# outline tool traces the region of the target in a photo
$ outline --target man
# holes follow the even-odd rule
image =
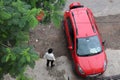
[[[47,50],[49,51],[45,53],[44,58],[48,60],[47,61],[46,66],[49,67],[49,63],[51,62],[51,67],[56,66],[53,64],[55,60],[55,57],[53,53],[53,49],[51,48]]]

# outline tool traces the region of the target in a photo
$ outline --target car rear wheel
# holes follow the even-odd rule
[[[62,20],[61,25],[62,28],[65,32],[64,25],[64,20]]]
[[[72,67],[73,73],[77,76],[79,76],[76,71],[75,66],[75,64],[73,60],[72,63]]]

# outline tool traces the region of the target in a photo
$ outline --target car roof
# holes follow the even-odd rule
[[[88,15],[88,11],[87,13],[88,9],[89,8],[74,8],[76,9],[71,9],[70,12],[72,13],[75,23],[77,32],[77,36],[78,38],[83,37],[92,36],[96,34],[94,30],[93,31],[94,27],[91,25],[91,21]]]

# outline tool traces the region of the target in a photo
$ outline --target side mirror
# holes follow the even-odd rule
[[[71,46],[69,46],[68,49],[72,50],[74,48]]]
[[[102,44],[102,45],[106,45],[105,44],[106,41],[103,41]]]
[[[64,12],[67,14],[69,14],[69,11]]]

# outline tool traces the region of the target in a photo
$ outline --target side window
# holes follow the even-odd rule
[[[72,23],[69,17],[67,18],[67,22],[69,30],[70,35],[72,42],[73,45],[72,46],[74,45],[74,34],[72,26]]]

